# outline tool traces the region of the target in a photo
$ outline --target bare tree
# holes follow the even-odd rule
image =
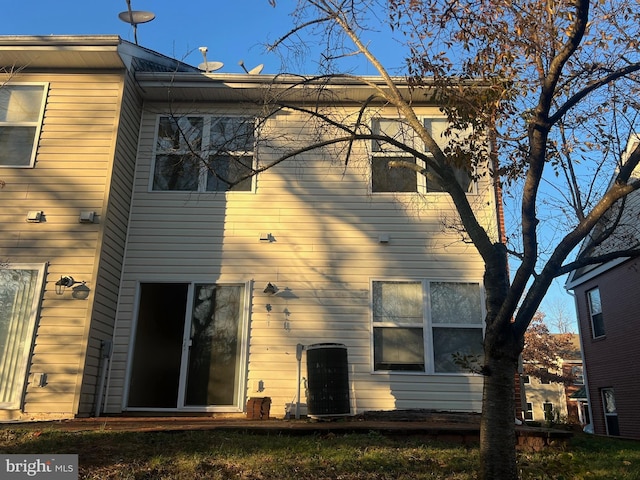
[[[436,175],[456,206],[464,232],[484,258],[486,299],[485,380],[481,441],[482,479],[516,479],[514,409],[514,377],[525,334],[547,290],[555,278],[581,266],[640,253],[637,240],[613,251],[587,247],[577,259],[569,256],[588,237],[595,248],[615,231],[624,197],[640,188],[640,180],[632,174],[640,159],[640,146],[623,155],[625,142],[637,127],[640,11],[633,0],[590,1],[586,0],[471,1],[467,0],[393,0],[389,2],[341,0],[300,0],[293,16],[294,26],[272,46],[300,52],[300,43],[321,34],[322,55],[319,66],[326,75],[340,74],[341,60],[356,54],[365,58],[385,81],[385,89],[375,87],[377,95],[394,108],[432,153],[419,173]],[[382,17],[400,40],[398,54],[406,58],[406,75],[416,92],[434,89],[444,111],[455,128],[472,129],[473,134],[443,150],[416,116],[410,101],[397,89],[396,80],[374,54],[367,40],[370,26],[380,25]],[[454,173],[461,167],[471,171],[488,160],[478,142],[488,130],[495,149],[493,174],[502,187],[508,186],[506,200],[520,209],[504,241],[493,241],[474,212]],[[358,135],[358,128],[345,128],[346,143]],[[541,234],[541,225],[555,225],[551,238]],[[510,280],[506,263],[510,253],[516,267]],[[390,167],[416,168],[399,162]],[[593,236],[594,227],[606,223]]]
[[[545,302],[548,313],[548,319],[546,323],[556,332],[562,334],[574,334],[575,332],[574,328],[575,320],[569,312],[568,310],[572,308],[568,302],[556,297],[555,299],[549,302]]]

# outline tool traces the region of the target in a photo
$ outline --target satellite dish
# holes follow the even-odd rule
[[[224,64],[222,62],[214,61],[212,62],[204,62],[198,65],[198,69],[199,69],[208,73],[211,72],[218,70],[223,67]]]
[[[260,74],[264,67],[263,63],[249,70],[246,68],[243,60],[240,60],[238,63],[247,74],[255,75]]]
[[[135,11],[125,11],[118,14],[119,19],[134,26],[140,24],[149,22],[155,19],[155,15],[151,12],[145,11]]]
[[[138,45],[137,32],[137,25],[140,24],[149,22],[155,19],[155,14],[147,11],[136,11],[131,9],[131,0],[126,0],[127,4],[128,10],[118,14],[119,19],[126,23],[130,24],[133,28],[135,44]]]
[[[208,47],[202,46],[198,48],[201,53],[203,57],[204,62],[198,65],[199,69],[208,73],[218,70],[223,66],[223,62],[212,61],[214,62],[209,62],[206,55],[208,51]]]

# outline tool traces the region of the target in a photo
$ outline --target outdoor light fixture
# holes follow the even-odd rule
[[[75,281],[72,276],[67,275],[63,275],[55,284],[55,293],[58,295],[62,295],[67,287],[72,287],[77,284],[81,284],[83,285],[87,282],[81,281]]]
[[[73,287],[72,290],[72,298],[79,300],[86,300],[89,296],[91,290],[89,288],[84,281],[83,282],[79,282],[80,284]]]
[[[29,211],[27,214],[26,221],[30,223],[39,223],[43,221],[44,217],[44,215],[42,211]]]
[[[270,295],[274,295],[278,290],[277,286],[273,285],[272,283],[268,283],[265,289],[264,288],[264,293]]]

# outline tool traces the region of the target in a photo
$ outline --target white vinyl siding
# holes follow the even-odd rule
[[[149,191],[152,176],[158,112],[169,111],[193,114],[196,109],[191,105],[146,104],[140,134],[133,204],[109,384],[107,413],[122,411],[133,320],[137,309],[136,289],[139,282],[185,282],[226,284],[253,281],[250,311],[246,397],[267,396],[272,398],[271,415],[283,417],[297,390],[295,344],[336,343],[347,345],[353,411],[388,409],[426,408],[474,411],[480,410],[483,379],[479,376],[372,373],[370,278],[433,278],[450,281],[474,282],[483,275],[483,262],[473,247],[458,240],[458,235],[443,228],[443,218],[454,215],[451,201],[444,195],[407,201],[389,196],[370,195],[370,145],[364,142],[354,145],[353,156],[345,169],[344,159],[331,151],[307,152],[254,178],[254,195],[205,194],[173,191]],[[300,137],[317,135],[305,117],[293,112],[283,112],[270,118],[266,126],[272,137],[293,144]],[[471,200],[480,217],[495,225],[495,206],[490,181],[486,179]],[[202,115],[232,115],[233,105],[202,105]],[[276,157],[277,151],[261,147],[256,155],[257,166]],[[269,281],[280,289],[274,296],[263,293]],[[424,117],[438,114],[437,108],[425,108]],[[272,241],[260,241],[262,233],[271,233]],[[380,234],[389,234],[389,243],[380,243]],[[302,376],[306,378],[305,355]]]
[[[12,78],[13,83],[48,84],[46,104],[35,162],[38,168],[3,168],[0,176],[7,186],[2,190],[2,207],[0,211],[0,249],[2,257],[17,263],[48,263],[35,339],[29,366],[29,373],[47,373],[47,384],[43,387],[27,382],[23,412],[1,412],[0,418],[70,417],[78,413],[88,414],[92,410],[98,369],[100,338],[110,338],[116,303],[134,165],[133,161],[137,140],[137,124],[130,122],[131,111],[126,112],[126,128],[130,128],[134,140],[124,135],[121,142],[129,142],[129,150],[116,144],[116,134],[120,121],[123,78],[118,72],[29,74],[22,72]],[[54,283],[67,274],[79,281],[85,281],[90,292],[87,300],[75,300],[69,287],[63,295],[56,295]],[[95,211],[96,223],[82,225],[78,220],[81,211]],[[26,223],[27,211],[44,211],[45,222]],[[90,385],[81,392],[83,381]]]

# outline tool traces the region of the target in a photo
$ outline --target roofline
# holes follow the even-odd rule
[[[139,72],[137,76],[141,81],[170,81],[174,84],[197,82],[223,81],[237,83],[245,83],[248,87],[267,84],[302,86],[306,84],[313,86],[323,85],[332,86],[387,86],[382,76],[370,75],[365,76],[351,75],[307,75],[286,73],[278,74],[221,73],[197,71],[199,72],[181,72],[177,75],[172,72]],[[405,76],[390,77],[396,85],[402,88],[415,88],[415,83],[410,82]],[[460,79],[455,86],[462,86],[466,85],[482,87],[486,82],[479,80]],[[425,79],[425,86],[431,86],[427,83],[435,79]]]
[[[597,266],[597,267],[583,274],[577,278],[574,278],[576,270],[570,273],[564,286],[565,290],[572,290],[584,283],[614,268],[630,259],[630,257],[623,257],[616,259]]]
[[[116,46],[122,43],[131,43],[121,39],[118,35],[109,35],[0,35],[0,46],[11,46],[15,47],[20,46],[49,46],[53,47],[70,46]]]
[[[163,65],[168,69],[173,71],[180,70],[198,71],[195,67],[160,53],[125,40],[118,35],[108,34],[110,35],[51,35],[47,36],[21,35],[0,35],[0,54],[10,55],[14,52],[21,52],[26,54],[29,61],[24,64],[30,68],[40,68],[45,62],[40,61],[42,56],[51,53],[63,54],[67,60],[74,58],[68,56],[75,52],[82,53],[113,54],[109,61],[111,66],[117,66],[121,68],[131,68],[133,58],[145,60]],[[49,63],[46,68],[58,68]],[[121,61],[116,61],[118,56]],[[59,68],[64,68],[64,63]]]
[[[204,72],[200,71],[178,72],[159,72],[137,71],[136,80],[145,93],[146,99],[150,101],[162,101],[167,99],[170,94],[174,101],[193,101],[191,90],[199,89],[201,101],[262,101],[266,95],[280,94],[280,100],[285,102],[310,101],[321,103],[361,104],[365,102],[378,105],[386,101],[381,98],[375,98],[371,96],[377,89],[386,90],[390,88],[381,76],[330,75],[318,76],[290,74],[260,74]],[[395,86],[402,92],[406,99],[421,105],[438,105],[436,85],[431,86],[431,79],[426,79],[423,88],[418,88],[405,77],[392,77]],[[481,88],[487,83],[479,80],[460,79],[459,84],[474,85]]]

